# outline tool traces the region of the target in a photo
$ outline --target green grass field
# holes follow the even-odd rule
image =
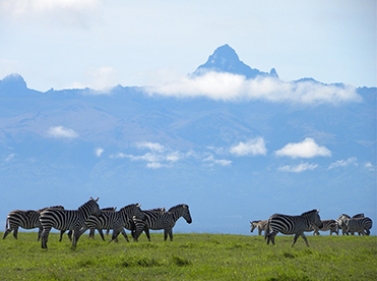
[[[138,242],[126,242],[121,236],[118,243],[103,242],[97,233],[95,239],[88,239],[86,233],[81,237],[76,250],[72,250],[67,236],[59,243],[57,233],[50,234],[47,250],[41,249],[40,243],[36,241],[37,234],[20,232],[17,241],[10,235],[4,240],[0,240],[0,280],[181,280],[322,280],[377,280],[377,237],[341,236],[327,236],[313,237],[311,234],[307,235],[311,247],[307,248],[301,237],[295,246],[291,247],[293,236],[276,236],[276,246],[266,245],[263,236],[224,235],[218,234],[175,234],[173,242],[164,241],[161,233],[152,233],[152,242],[147,241],[143,233]]]

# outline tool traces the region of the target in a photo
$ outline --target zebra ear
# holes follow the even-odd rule
[[[140,208],[141,206],[141,204],[137,203],[136,206]]]

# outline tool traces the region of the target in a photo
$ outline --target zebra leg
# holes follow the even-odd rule
[[[97,230],[99,233],[103,241],[105,241],[105,239],[102,229],[97,229]],[[94,231],[93,232],[94,234]],[[93,236],[94,238],[94,235]]]
[[[172,240],[173,242],[173,235],[172,228],[168,230],[168,234],[171,242]]]
[[[14,238],[17,239],[18,239],[18,231],[19,227],[18,226],[14,229],[13,234]]]
[[[295,234],[294,241],[292,245],[292,247],[293,247],[297,240],[300,235],[304,240],[308,248],[309,246],[309,242],[308,244],[307,238],[304,233],[297,233],[299,234]]]
[[[65,230],[60,230],[60,233],[59,242],[62,242],[64,233],[65,233]],[[68,232],[69,233],[71,230]],[[68,235],[69,237],[69,234]]]
[[[79,229],[75,229],[73,230],[72,245],[72,249],[76,249],[77,243],[81,234]]]
[[[129,241],[129,240],[125,231],[124,232],[124,228],[123,227],[121,232],[124,237],[125,238],[128,243]]]
[[[95,229],[91,228],[89,234],[89,236],[87,237],[94,239],[95,231]],[[104,241],[104,238],[103,239]]]
[[[51,230],[51,227],[47,227],[49,228],[44,228],[41,235],[41,247],[45,249],[47,249],[47,247],[48,237]]]
[[[146,235],[149,242],[151,241],[150,236],[149,228],[145,227],[144,226],[144,231]]]

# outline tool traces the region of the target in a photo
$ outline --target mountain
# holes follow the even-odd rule
[[[249,234],[249,221],[266,218],[274,212],[297,214],[319,207],[323,219],[335,218],[344,212],[350,215],[362,212],[376,221],[376,137],[376,88],[355,88],[358,99],[308,104],[297,102],[262,99],[231,101],[218,100],[206,97],[180,97],[151,94],[142,87],[126,87],[119,85],[104,95],[90,89],[50,90],[44,93],[29,89],[22,76],[13,74],[0,81],[0,185],[2,189],[0,211],[0,223],[4,225],[7,213],[14,209],[35,209],[60,204],[73,210],[92,197],[99,197],[101,207],[115,206],[119,208],[131,203],[142,203],[142,208],[169,207],[181,203],[189,204],[193,219],[191,226],[180,220],[176,227],[177,231]],[[198,76],[209,70],[243,75],[249,79],[260,77],[278,79],[275,71],[264,73],[241,62],[233,49],[226,45],[215,50],[206,63],[198,67],[193,75]],[[307,89],[310,94],[324,84],[311,78],[302,78],[293,82],[292,87]],[[331,95],[337,90],[345,96],[347,85],[329,85],[320,96]]]
[[[209,71],[221,72],[225,72],[242,75],[248,79],[255,78],[258,76],[269,76],[278,78],[278,74],[273,67],[269,73],[263,72],[257,69],[252,68],[241,61],[238,56],[234,49],[232,49],[229,45],[225,44],[225,45],[218,47],[214,52],[208,59],[207,62],[199,66],[193,74],[194,75],[202,75]]]

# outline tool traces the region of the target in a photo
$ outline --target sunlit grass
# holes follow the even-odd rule
[[[36,233],[19,233],[19,239],[15,240],[10,236],[0,242],[0,280],[271,280],[375,280],[377,275],[377,237],[354,237],[332,236],[308,237],[311,247],[307,248],[303,240],[299,240],[292,249],[291,245],[293,236],[276,236],[276,246],[267,245],[262,237],[256,236],[206,234],[175,234],[173,242],[163,240],[162,234],[152,234],[152,243],[141,237],[139,243],[131,242],[127,243],[123,238],[117,243],[102,242],[97,235],[95,240],[82,236],[76,250],[72,250],[67,236],[59,243],[57,234],[50,234],[47,250],[41,249],[40,243],[36,241]]]

